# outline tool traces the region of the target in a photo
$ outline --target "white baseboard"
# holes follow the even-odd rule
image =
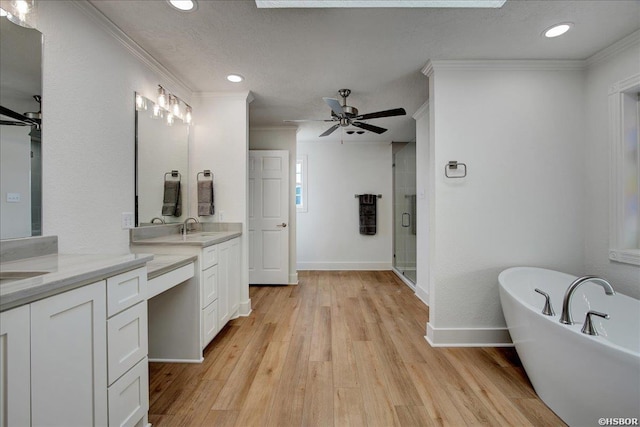
[[[426,305],[429,306],[429,295],[428,291],[425,290],[419,286],[416,285],[415,293],[418,298]]]
[[[298,262],[297,266],[297,270],[301,271],[316,270],[344,270],[387,271],[392,269],[391,263],[385,262]]]
[[[248,301],[242,302],[240,303],[238,311],[238,315],[244,317],[246,317],[250,315],[252,311],[251,306],[251,299],[246,300]]]
[[[429,323],[427,323],[427,334],[425,338],[432,347],[512,347],[513,345],[507,328],[435,328]]]
[[[299,284],[297,271],[293,274],[289,274],[289,285],[295,285]]]
[[[202,363],[204,360],[204,358],[194,359],[173,359],[153,358],[149,358],[148,361],[151,362],[173,363]]]

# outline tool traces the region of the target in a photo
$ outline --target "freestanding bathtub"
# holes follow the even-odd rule
[[[575,325],[566,325],[559,322],[565,290],[577,277],[555,271],[529,267],[515,267],[503,271],[499,276],[499,288],[501,304],[509,331],[525,370],[537,394],[556,414],[572,427],[607,425],[637,425],[640,415],[640,301],[618,293],[612,296],[605,295],[603,288],[591,282],[583,283],[573,295],[571,307]],[[587,310],[595,310],[611,315],[608,320],[592,316],[594,324],[600,336],[591,336],[581,332]],[[537,287],[550,295],[555,316],[542,315],[545,298],[533,290]]]

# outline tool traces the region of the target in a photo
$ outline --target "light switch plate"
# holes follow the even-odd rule
[[[122,229],[129,229],[134,228],[134,214],[131,212],[123,212],[121,218],[121,223]]]
[[[17,203],[21,201],[21,194],[19,193],[7,193],[6,200],[9,203]]]

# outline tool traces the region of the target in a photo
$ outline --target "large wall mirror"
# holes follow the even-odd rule
[[[42,235],[42,159],[41,155],[42,133],[41,120],[42,70],[42,34],[34,29],[22,27],[10,21],[5,17],[0,17],[0,24],[0,133],[0,230],[0,239],[6,239]]]
[[[188,160],[188,148],[189,126],[178,118],[174,118],[172,124],[168,124],[166,112],[161,110],[150,100],[136,93],[136,226],[144,226],[153,223],[173,223],[180,222],[189,217]]]

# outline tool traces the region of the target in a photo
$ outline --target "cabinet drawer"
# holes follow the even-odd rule
[[[119,312],[146,299],[147,275],[145,266],[137,269],[129,271],[107,279],[107,315],[110,317]]]
[[[215,301],[202,310],[202,331],[203,335],[202,346],[203,348],[214,338],[218,331],[218,322],[217,305],[217,301]]]
[[[218,266],[216,265],[202,272],[202,282],[201,286],[202,292],[202,308],[206,307],[218,298]]]
[[[204,247],[202,255],[202,265],[200,269],[205,270],[218,263],[218,259],[217,246],[213,245],[214,246]]]
[[[108,383],[112,384],[123,374],[131,368],[142,359],[147,356],[148,350],[148,338],[147,303],[144,301],[117,315],[108,320],[107,325],[108,359]]]
[[[144,359],[112,385],[108,388],[109,426],[135,426],[147,414],[149,406],[148,377],[148,361],[145,357]]]

